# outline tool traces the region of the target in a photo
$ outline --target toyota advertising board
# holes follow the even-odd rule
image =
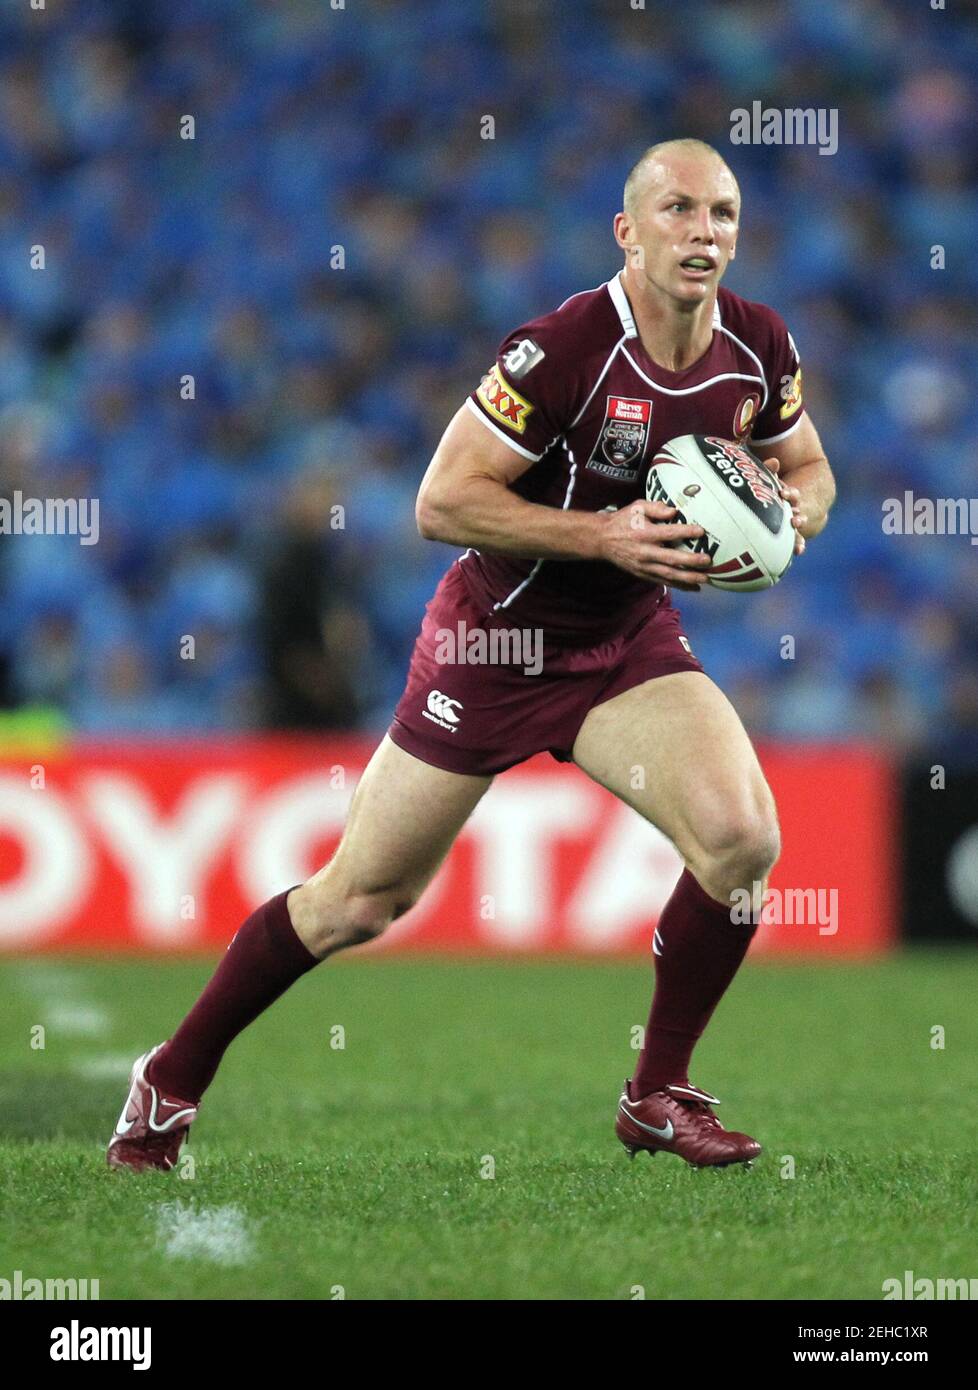
[[[270,895],[302,880],[328,859],[339,838],[353,789],[373,747],[362,738],[268,739],[196,744],[87,745],[42,758],[0,763],[0,947],[5,950],[212,951],[225,945],[243,918]],[[418,906],[371,949],[599,953],[647,951],[654,924],[681,870],[677,852],[665,837],[574,769],[542,756],[497,778]],[[894,941],[897,892],[893,777],[882,758],[854,747],[771,747],[760,752],[779,807],[784,841],[754,952],[837,956],[883,951]]]

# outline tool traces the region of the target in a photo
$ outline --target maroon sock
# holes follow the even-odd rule
[[[291,923],[286,904],[289,890],[274,897],[257,909],[239,928],[209,983],[178,1029],[151,1062],[146,1077],[164,1093],[196,1103],[212,1080],[223,1055],[233,1039],[318,961],[300,941]]]
[[[634,1100],[670,1084],[687,1084],[689,1062],[694,1047],[747,952],[756,924],[737,924],[731,921],[731,908],[708,895],[689,871],[685,869],[662,913],[652,944],[655,955],[655,987],[652,1007],[646,1031],[644,1047],[637,1064],[630,1090]]]

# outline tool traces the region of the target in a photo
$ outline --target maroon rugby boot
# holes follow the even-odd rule
[[[725,1130],[710,1107],[719,1103],[717,1098],[691,1084],[671,1085],[636,1100],[631,1099],[630,1082],[626,1080],[616,1116],[616,1134],[632,1159],[637,1151],[644,1149],[653,1155],[660,1150],[678,1155],[694,1167],[720,1167],[742,1162],[748,1167],[761,1150],[761,1144],[745,1134]]]
[[[162,1044],[138,1058],[131,1069],[129,1094],[109,1144],[106,1157],[110,1167],[141,1171],[152,1168],[167,1171],[174,1167],[181,1147],[197,1114],[197,1105],[177,1098],[163,1095],[146,1078],[147,1066]]]

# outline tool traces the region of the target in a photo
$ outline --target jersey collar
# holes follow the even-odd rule
[[[607,288],[622,325],[626,338],[631,339],[638,337],[638,332],[632,315],[631,308],[620,277],[620,273],[616,273],[607,283]]]
[[[607,282],[606,286],[619,317],[626,339],[633,339],[638,337],[638,331],[632,314],[630,305],[621,280],[619,271]],[[714,328],[722,327],[718,300],[715,303],[712,323]]]

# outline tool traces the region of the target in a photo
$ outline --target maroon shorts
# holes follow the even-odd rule
[[[488,624],[469,594],[458,564],[450,567],[431,599],[411,658],[407,682],[388,731],[393,743],[425,762],[453,772],[477,775],[496,774],[544,750],[561,761],[570,761],[574,741],[590,709],[654,677],[704,668],[689,650],[678,616],[666,593],[652,613],[616,637],[589,648],[535,645],[531,632],[517,640],[512,630],[494,618]]]

